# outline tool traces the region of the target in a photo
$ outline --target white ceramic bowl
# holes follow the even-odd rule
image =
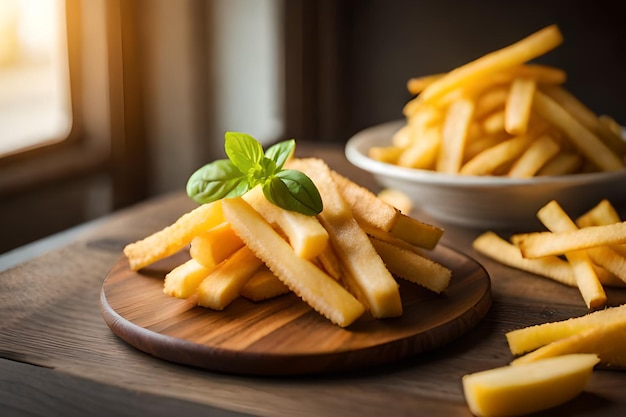
[[[593,173],[523,179],[492,176],[465,176],[439,173],[427,170],[405,168],[381,162],[368,157],[368,149],[373,146],[385,146],[391,143],[392,134],[403,125],[405,121],[394,121],[368,128],[351,137],[345,147],[346,158],[356,166],[371,173],[382,187],[393,188],[403,191],[410,197],[415,207],[441,222],[482,229],[519,231],[540,230],[541,225],[536,218],[536,211],[554,198],[573,217],[578,216],[595,205],[603,198],[607,198],[618,210],[626,206],[626,170],[608,173]]]

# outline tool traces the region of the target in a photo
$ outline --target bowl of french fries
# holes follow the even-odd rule
[[[551,25],[507,46],[482,56],[449,72],[411,78],[407,84],[408,91],[415,96],[403,108],[403,119],[371,127],[357,133],[346,144],[346,156],[351,163],[373,174],[382,187],[401,191],[409,197],[416,208],[444,222],[479,228],[518,229],[535,228],[539,223],[535,216],[537,210],[551,200],[557,200],[571,213],[580,214],[603,198],[610,198],[618,207],[626,201],[620,189],[626,178],[626,143],[622,126],[608,115],[598,115],[565,87],[567,75],[564,69],[532,62],[563,43],[563,36],[557,25]]]

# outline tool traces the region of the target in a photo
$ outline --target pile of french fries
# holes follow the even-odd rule
[[[474,239],[473,247],[480,253],[506,265],[551,279],[566,285],[578,288],[587,307],[593,309],[604,307],[607,301],[605,286],[626,287],[626,224],[609,200],[603,199],[598,204],[576,219],[572,219],[555,200],[549,202],[537,212],[537,216],[547,230],[512,235],[508,241],[490,230]]]
[[[183,215],[169,226],[141,240],[127,245],[124,250],[131,269],[135,271],[189,247],[189,260],[172,269],[164,278],[164,293],[174,297],[191,300],[198,305],[214,310],[222,310],[239,297],[258,302],[292,292],[329,320],[341,327],[347,327],[366,312],[377,318],[397,317],[404,313],[397,278],[406,279],[438,294],[446,290],[451,278],[451,270],[429,258],[423,251],[435,248],[443,232],[440,228],[419,221],[404,214],[369,191],[332,170],[321,159],[291,159],[286,166],[302,171],[312,179],[321,194],[324,208],[318,216],[308,216],[277,207],[266,199],[258,186],[241,197],[228,198],[202,205]]]
[[[405,167],[432,170],[443,173],[465,175],[493,175],[523,178],[546,175],[561,175],[585,172],[621,170],[625,167],[626,144],[622,139],[621,126],[608,116],[596,114],[565,89],[566,72],[558,68],[529,62],[562,44],[563,37],[557,25],[551,25],[513,44],[485,55],[447,73],[429,75],[408,80],[407,89],[416,96],[402,109],[407,123],[395,133],[389,146],[373,147],[368,151],[371,158]]]

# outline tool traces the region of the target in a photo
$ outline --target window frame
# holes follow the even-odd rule
[[[125,61],[137,62],[133,54],[134,46],[137,40],[136,16],[137,2],[133,0],[65,0],[72,123],[71,129],[66,137],[53,143],[0,156],[0,199],[7,198],[16,193],[34,192],[39,188],[87,176],[105,173],[111,177],[113,208],[124,206],[143,198],[142,187],[145,181],[143,151],[144,147],[139,106],[138,68],[126,65]],[[130,145],[126,139],[132,133],[135,138]],[[131,179],[127,169],[132,162],[133,167]]]

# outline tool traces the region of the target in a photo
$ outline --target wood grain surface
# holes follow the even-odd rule
[[[445,345],[475,326],[486,314],[491,304],[490,279],[483,267],[474,260],[441,244],[430,256],[453,270],[452,280],[445,294],[438,295],[410,282],[399,280],[404,310],[401,318],[378,320],[366,314],[348,328],[338,327],[314,311],[292,293],[256,304],[240,298],[221,312],[195,306],[187,300],[176,299],[163,293],[163,278],[168,271],[188,258],[188,253],[184,251],[138,272],[131,271],[125,257],[120,258],[103,283],[101,295],[101,310],[106,323],[116,335],[138,349],[165,360],[223,372],[265,375],[286,375],[319,373],[358,369],[391,362]]]

